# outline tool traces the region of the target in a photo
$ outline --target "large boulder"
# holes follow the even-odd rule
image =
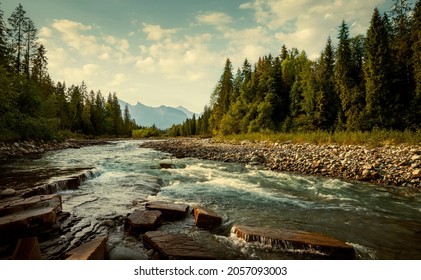
[[[204,248],[187,235],[178,233],[168,233],[161,231],[152,231],[150,232],[146,232],[143,237],[143,241],[146,246],[158,252],[161,259],[177,259],[182,260],[205,259],[214,259],[214,257]]]
[[[222,222],[222,218],[212,210],[208,209],[198,206],[197,205],[194,209],[194,218],[196,226],[200,228],[208,229],[212,229],[218,227]]]
[[[231,231],[234,235],[248,242],[256,242],[265,245],[269,245],[277,249],[286,250],[291,250],[300,251],[304,253],[319,254],[338,259],[351,259],[355,258],[355,251],[353,247],[341,241],[323,234],[318,233],[314,233],[296,230],[284,229],[263,228],[240,225],[234,225]]]

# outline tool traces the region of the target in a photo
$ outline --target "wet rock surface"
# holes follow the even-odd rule
[[[161,231],[153,231],[149,232],[146,232],[143,237],[143,241],[149,248],[153,249],[158,252],[160,259],[180,259],[184,260],[205,259],[214,259],[214,257],[204,248],[193,240],[192,238],[185,234],[175,233],[169,233]]]
[[[240,163],[253,166],[260,166],[271,170],[291,172],[348,180],[359,180],[377,184],[421,188],[421,146],[393,145],[378,147],[373,147],[350,145],[325,145],[282,143],[258,142],[243,141],[239,143],[223,143],[210,139],[179,138],[181,139],[172,139],[148,141],[141,143],[141,147],[150,148],[170,153],[179,158],[192,157],[201,159]]]
[[[284,250],[302,251],[302,253],[315,254],[320,254],[339,259],[355,259],[355,252],[353,247],[332,237],[317,233],[306,232],[297,230],[284,229],[280,228],[276,229],[270,228],[262,228],[240,225],[234,225],[231,230],[233,234],[247,242],[256,242],[263,245],[267,245]]]

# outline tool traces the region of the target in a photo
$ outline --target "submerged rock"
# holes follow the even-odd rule
[[[146,260],[149,258],[145,252],[141,251],[132,249],[122,246],[115,246],[115,247],[111,249],[108,253],[108,259],[113,260]]]

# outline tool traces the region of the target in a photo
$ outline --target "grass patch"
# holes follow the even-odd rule
[[[296,143],[307,143],[320,145],[327,144],[352,145],[362,145],[378,147],[380,146],[405,144],[416,145],[421,145],[421,130],[413,131],[408,130],[404,131],[376,130],[368,132],[354,131],[356,132],[343,131],[331,133],[324,131],[285,133],[258,133],[222,136],[217,136],[215,140],[226,141],[240,142],[244,140],[255,141],[263,141],[283,143],[287,142]]]

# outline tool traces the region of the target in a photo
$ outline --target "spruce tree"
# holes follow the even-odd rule
[[[366,81],[366,116],[369,123],[368,128],[390,128],[394,117],[391,108],[394,104],[394,100],[392,94],[392,63],[390,49],[390,45],[388,27],[388,21],[386,16],[381,16],[377,8],[374,11],[369,28],[367,32],[366,45],[365,73]]]
[[[8,40],[6,24],[5,24],[3,16],[3,12],[0,7],[0,67],[4,67],[6,70],[9,66],[9,53]]]
[[[334,130],[336,120],[338,113],[339,99],[335,90],[334,73],[334,67],[335,63],[334,52],[331,40],[329,36],[324,50],[321,55],[319,63],[316,72],[317,91],[316,102],[316,122],[319,129],[328,130]]]
[[[350,63],[352,59],[350,43],[349,34],[349,27],[343,20],[339,30],[338,37],[339,41],[336,53],[335,73],[335,81],[336,89],[338,93],[340,99],[341,105],[340,109],[338,113],[340,129],[346,127],[347,119],[352,106],[351,99],[351,90],[353,86],[352,76],[352,72],[350,67]]]
[[[214,132],[219,131],[220,123],[223,117],[228,111],[231,103],[233,88],[233,80],[232,65],[231,61],[228,57],[225,64],[223,73],[211,97],[212,115],[210,120],[211,128]]]
[[[26,15],[25,17],[26,12],[24,11],[23,7],[20,3],[12,14],[8,19],[10,27],[9,32],[11,40],[11,46],[15,53],[13,53],[14,57],[14,61],[13,65],[16,73],[21,73],[22,69],[22,59],[24,48],[24,32],[26,21]]]
[[[412,54],[412,61],[414,77],[415,89],[415,95],[412,100],[410,105],[409,128],[416,128],[421,129],[421,123],[420,121],[421,117],[421,1],[418,0],[415,5],[412,18],[411,27]]]

